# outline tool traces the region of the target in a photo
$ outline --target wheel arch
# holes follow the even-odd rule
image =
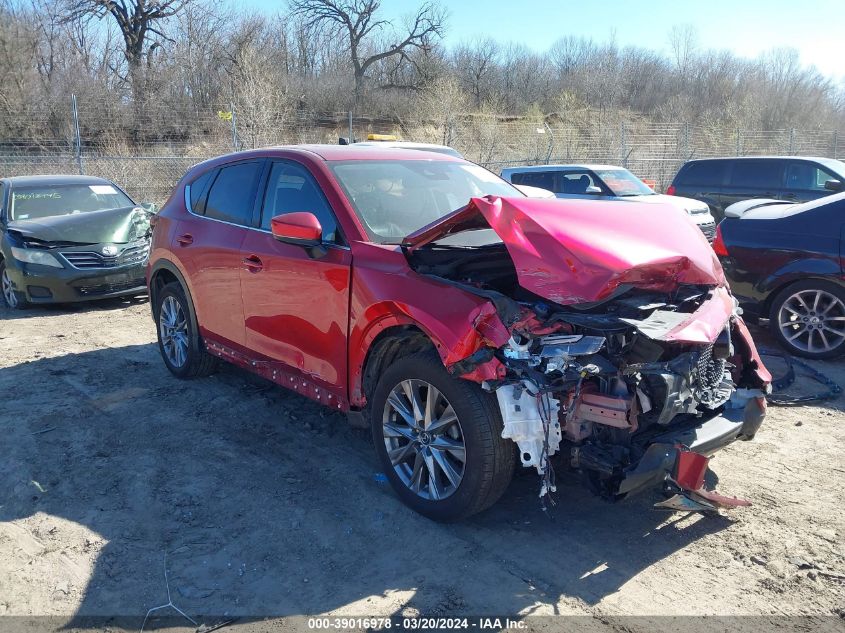
[[[437,351],[441,357],[439,350],[442,346],[437,344],[430,334],[412,319],[393,315],[381,319],[370,326],[364,335],[357,355],[350,359],[350,405],[363,408],[372,394],[379,377],[386,367],[399,358],[426,350]]]
[[[148,287],[150,303],[153,319],[155,319],[155,312],[159,293],[168,284],[174,282],[179,283],[186,296],[188,303],[187,307],[194,327],[198,327],[198,321],[195,309],[195,305],[189,285],[185,277],[178,267],[171,261],[164,259],[159,259],[152,265],[149,276]]]

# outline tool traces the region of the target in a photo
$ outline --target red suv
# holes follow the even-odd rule
[[[701,487],[709,455],[734,440],[752,438],[763,420],[769,380],[708,242],[688,217],[674,208],[595,201],[531,199],[483,168],[456,157],[410,150],[327,146],[296,146],[241,152],[206,161],[188,171],[156,219],[147,277],[162,356],[168,369],[180,379],[210,374],[222,358],[370,425],[378,456],[395,491],[413,509],[438,520],[460,519],[491,506],[506,489],[517,463],[537,469],[541,496],[554,491],[554,466],[578,469],[595,492],[612,499],[661,483],[674,494],[664,506],[703,510],[739,503]]]

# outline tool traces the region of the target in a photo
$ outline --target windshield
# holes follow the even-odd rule
[[[360,160],[331,162],[330,166],[367,231],[371,240],[380,243],[400,243],[405,236],[466,205],[472,197],[491,195],[510,197],[526,197],[511,185],[482,167],[471,163],[434,160]]]
[[[96,184],[90,185],[71,184],[67,185],[45,185],[16,187],[12,189],[10,203],[10,220],[30,220],[48,217],[83,213],[134,206],[133,201],[116,187],[109,184]]]
[[[596,174],[616,196],[629,196],[652,195],[656,193],[626,169],[598,169],[594,171]]]

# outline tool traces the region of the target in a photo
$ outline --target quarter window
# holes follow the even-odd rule
[[[205,204],[205,194],[212,176],[216,171],[212,169],[201,175],[189,184],[189,196],[191,211],[198,213],[203,213]]]
[[[310,212],[316,216],[322,226],[324,242],[339,242],[336,219],[321,190],[311,174],[303,167],[295,163],[283,162],[274,162],[269,177],[263,205],[261,228],[269,230],[272,217],[294,212]]]
[[[686,185],[720,186],[723,182],[726,164],[724,161],[710,160],[706,160],[690,164],[683,172],[679,182]]]
[[[223,167],[212,185],[208,195],[205,213],[207,217],[246,226],[252,224],[252,216],[256,189],[262,166],[262,162],[245,162]]]
[[[783,163],[777,160],[763,161],[736,160],[733,166],[731,178],[731,185],[742,187],[759,188],[768,189],[781,187],[783,178]]]

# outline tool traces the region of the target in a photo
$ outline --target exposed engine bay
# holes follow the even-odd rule
[[[407,253],[410,264],[418,272],[489,298],[507,331],[497,337],[487,334],[488,345],[451,370],[458,375],[478,381],[497,396],[504,424],[502,436],[516,442],[522,466],[535,468],[541,477],[541,498],[556,489],[551,458],[581,472],[590,489],[611,501],[656,480],[643,474],[656,463],[654,445],[669,446],[670,457],[663,456],[661,477],[676,485],[685,475],[678,472],[679,455],[690,450],[679,442],[665,443],[667,434],[698,426],[728,409],[743,409],[744,421],[736,427],[733,439],[751,439],[765,416],[766,380],[735,301],[723,285],[677,283],[670,291],[643,289],[630,284],[619,285],[603,300],[560,305],[523,288],[508,248],[487,230],[452,236]],[[669,508],[704,509],[744,504],[702,490],[706,457],[690,482],[679,482],[684,495]],[[488,323],[476,323],[476,329],[485,333],[496,329]],[[506,342],[492,350],[490,344],[508,337]],[[711,498],[692,497],[696,491]]]

